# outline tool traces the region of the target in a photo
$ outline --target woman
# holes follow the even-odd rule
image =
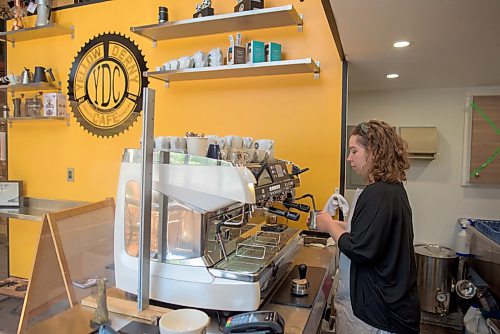
[[[416,265],[413,244],[413,232],[411,208],[402,181],[406,180],[406,171],[409,167],[405,143],[393,128],[385,122],[372,120],[358,125],[353,131],[349,140],[349,154],[348,159],[354,171],[365,179],[368,184],[364,190],[357,192],[353,203],[354,207],[347,223],[334,220],[325,211],[317,216],[317,230],[328,232],[336,241],[341,252],[339,263],[340,281],[334,304],[337,312],[337,334],[357,333],[419,333],[420,311],[416,279]]]

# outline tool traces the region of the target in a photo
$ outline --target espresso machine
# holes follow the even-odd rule
[[[295,188],[300,185],[299,174],[305,171],[290,162],[280,160],[266,161],[244,165],[235,165],[226,161],[174,152],[155,150],[153,155],[150,266],[150,299],[172,304],[197,308],[232,311],[250,311],[257,310],[265,298],[285,274],[289,272],[292,260],[302,241],[298,229],[284,227],[263,229],[262,225],[254,222],[258,212],[268,211],[294,220],[298,219],[298,214],[274,208],[274,203],[284,201],[294,197]],[[141,151],[136,149],[125,149],[121,165],[116,203],[114,248],[116,287],[135,295],[138,290],[138,267],[140,223]]]

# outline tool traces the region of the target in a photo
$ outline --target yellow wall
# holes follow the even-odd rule
[[[304,17],[304,32],[297,32],[296,26],[243,32],[243,42],[251,40],[274,41],[282,43],[285,59],[312,58],[321,62],[321,79],[313,80],[313,74],[306,74],[184,82],[175,82],[167,89],[161,81],[151,80],[149,87],[156,89],[155,135],[182,135],[187,131],[209,134],[250,136],[256,138],[271,138],[275,140],[275,156],[292,161],[311,170],[301,176],[302,185],[297,194],[309,192],[316,196],[318,205],[322,205],[339,184],[341,105],[341,66],[336,49],[320,0],[266,0],[266,7],[293,4]],[[123,149],[127,147],[138,147],[141,133],[141,117],[126,133],[110,138],[99,138],[86,132],[72,117],[69,128],[62,122],[16,122],[9,130],[9,178],[25,181],[25,196],[90,201],[115,196],[120,161]],[[207,51],[218,46],[224,49],[228,46],[228,33],[159,42],[155,49],[150,41],[130,32],[130,27],[156,23],[158,5],[166,5],[169,9],[169,21],[192,17],[197,0],[116,0],[107,2],[54,12],[57,24],[75,26],[75,39],[65,36],[17,43],[15,47],[8,46],[8,72],[20,73],[25,66],[33,69],[36,65],[52,67],[57,78],[63,81],[63,93],[67,93],[67,80],[72,61],[85,42],[102,32],[119,32],[128,36],[139,46],[146,58],[150,70],[170,59],[192,54],[199,50]],[[39,229],[36,224],[11,220],[10,233],[11,275],[28,277]],[[235,1],[213,0],[216,14],[232,12]],[[74,167],[75,182],[66,182],[66,167]]]

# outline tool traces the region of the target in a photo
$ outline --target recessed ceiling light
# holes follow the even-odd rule
[[[402,48],[406,47],[410,45],[410,42],[406,41],[398,41],[394,43],[393,46],[397,48]]]
[[[389,79],[394,79],[399,77],[399,74],[394,73],[392,74],[388,74],[385,76]]]

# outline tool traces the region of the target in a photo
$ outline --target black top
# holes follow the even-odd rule
[[[401,183],[388,183],[380,181],[367,186],[361,194],[356,204],[351,223],[351,232],[343,234],[338,241],[339,249],[351,260],[350,275],[350,292],[352,308],[355,316],[371,326],[387,331],[397,333],[419,333],[420,311],[416,278],[416,264],[413,243],[413,230],[411,209],[405,189]]]

